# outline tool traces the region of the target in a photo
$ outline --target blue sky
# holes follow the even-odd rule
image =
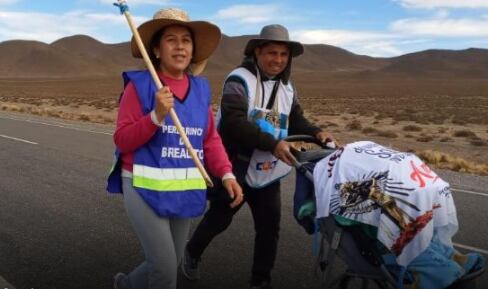
[[[387,57],[433,48],[448,49],[463,49],[471,47],[488,48],[488,0],[375,0],[269,1],[235,1],[213,0],[209,1],[175,0],[128,0],[128,5],[136,23],[139,24],[151,18],[156,10],[166,7],[178,7],[187,11],[192,19],[211,21],[218,25],[225,34],[232,36],[247,34],[258,34],[261,27],[266,24],[279,23],[284,25],[288,28],[293,39],[306,43],[321,43],[335,45],[359,54]],[[124,17],[118,14],[117,8],[112,6],[113,0],[46,0],[42,1],[22,0],[0,0],[0,41],[15,39],[36,40],[49,43],[63,37],[78,34],[88,35],[106,43],[115,43],[128,41],[131,35]]]

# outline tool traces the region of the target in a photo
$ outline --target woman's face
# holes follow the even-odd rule
[[[179,78],[183,76],[185,70],[189,65],[191,61],[193,52],[193,41],[189,29],[183,26],[174,25],[166,28],[160,39],[159,47],[154,48],[154,52],[156,55],[160,55],[160,69],[171,76]]]

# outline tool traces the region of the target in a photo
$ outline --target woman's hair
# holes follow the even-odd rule
[[[156,56],[153,51],[154,48],[159,48],[160,44],[161,38],[164,34],[165,30],[169,27],[171,27],[171,25],[169,26],[164,27],[156,32],[151,39],[149,53],[149,57],[152,63],[156,70],[160,70],[160,59],[155,57]],[[181,26],[186,28],[189,32],[191,37],[193,47],[192,52],[192,57],[194,56],[195,52],[195,44],[193,32],[189,27],[183,26]],[[185,70],[185,72],[191,72],[191,63]]]

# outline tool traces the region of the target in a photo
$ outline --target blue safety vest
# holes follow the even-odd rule
[[[135,189],[145,201],[159,216],[170,217],[195,217],[203,214],[206,204],[206,185],[204,179],[198,170],[184,144],[169,114],[164,120],[164,124],[147,143],[134,152],[133,177],[133,185]],[[175,99],[174,108],[183,127],[192,145],[200,159],[203,163],[203,142],[208,124],[208,110],[211,94],[207,80],[201,77],[189,76],[189,89],[186,98],[182,101]],[[148,71],[132,71],[123,73],[125,87],[130,81],[134,84],[144,115],[149,114],[154,108],[154,95],[157,89]],[[122,193],[121,178],[121,168],[120,153],[116,151],[116,158],[109,177],[107,190],[112,193]]]

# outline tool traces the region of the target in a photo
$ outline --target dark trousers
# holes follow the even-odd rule
[[[187,245],[188,253],[194,258],[199,258],[215,236],[221,233],[231,224],[234,214],[241,208],[244,202],[247,202],[251,210],[254,222],[255,233],[252,275],[253,280],[270,280],[270,273],[274,265],[277,249],[279,235],[281,212],[280,182],[278,181],[268,186],[258,189],[253,189],[246,185],[241,183],[245,195],[243,203],[239,206],[233,209],[229,207],[229,199],[226,191],[221,188],[210,198],[210,207],[199,224]]]

